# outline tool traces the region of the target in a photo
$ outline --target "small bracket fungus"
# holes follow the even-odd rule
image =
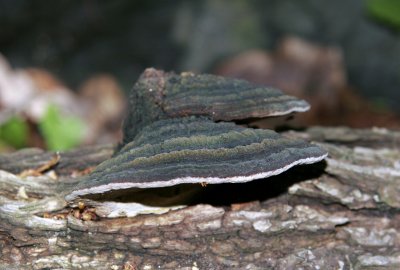
[[[255,86],[246,81],[207,74],[196,75],[186,72],[179,75],[172,72],[168,73],[150,68],[145,70],[133,88],[129,100],[129,112],[124,124],[124,144],[131,141],[143,127],[157,120],[169,118],[192,116],[205,116],[215,121],[226,121],[286,115],[295,112],[306,112],[310,107],[307,102],[285,94],[275,88]]]
[[[206,118],[188,117],[172,119],[159,120],[142,129],[133,141],[127,144],[112,158],[102,163],[65,198],[68,200],[72,200],[79,196],[102,193],[112,190],[119,190],[133,188],[147,188],[164,187],[187,183],[207,183],[211,184],[226,183],[240,183],[271,176],[279,174],[298,164],[308,164],[317,162],[325,158],[327,153],[319,147],[300,140],[288,139],[271,130],[255,129],[242,127],[235,124],[222,122],[216,123]]]

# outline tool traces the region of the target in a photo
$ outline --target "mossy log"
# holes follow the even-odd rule
[[[75,209],[61,197],[63,187],[77,183],[86,172],[112,155],[113,147],[109,145],[85,148],[56,154],[39,150],[27,149],[11,154],[0,155],[0,269],[357,269],[400,269],[400,132],[383,129],[356,130],[347,128],[327,128],[315,127],[303,132],[291,131],[282,135],[313,141],[329,152],[328,158],[319,164],[299,166],[280,175],[247,183],[210,185],[196,189],[196,199],[187,206],[160,214],[143,214],[132,216],[127,215],[132,202],[117,196],[111,204],[106,197],[90,200]],[[83,213],[82,208],[91,209]]]

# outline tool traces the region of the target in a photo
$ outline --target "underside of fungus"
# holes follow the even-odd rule
[[[327,152],[318,147],[301,140],[288,139],[271,130],[255,129],[242,127],[232,123],[221,122],[216,123],[209,119],[202,117],[188,117],[156,121],[141,130],[134,140],[127,144],[112,158],[102,163],[85,179],[66,196],[66,200],[72,200],[80,196],[103,193],[110,191],[134,188],[149,188],[164,187],[187,183],[208,183],[212,184],[225,183],[240,183],[276,175],[285,171],[296,165],[314,163],[326,158]]]
[[[130,142],[142,128],[158,120],[162,119],[191,116],[205,116],[215,121],[228,121],[286,115],[295,112],[306,112],[310,107],[307,102],[285,94],[279,90],[270,87],[256,86],[246,81],[207,74],[196,75],[188,72],[179,74],[148,68],[143,73],[132,89],[129,100],[129,111],[124,123],[123,131],[124,135],[123,144]]]

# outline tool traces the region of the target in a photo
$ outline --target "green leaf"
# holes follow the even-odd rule
[[[56,106],[51,105],[48,108],[44,116],[39,123],[39,127],[42,134],[45,140],[48,149],[53,150],[66,150],[78,145],[82,141],[83,135],[84,123],[80,119],[76,117],[66,116],[62,116],[60,112]]]
[[[400,31],[400,1],[398,0],[368,0],[367,3],[367,8],[369,13],[377,19],[396,28]]]
[[[0,139],[4,144],[9,145],[15,148],[22,148],[26,146],[27,145],[28,133],[29,131],[28,126],[24,119],[21,118],[21,117],[15,116],[11,118],[6,122],[0,126]]]

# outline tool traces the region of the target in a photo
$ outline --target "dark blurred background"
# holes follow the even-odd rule
[[[123,111],[124,97],[145,67],[154,67],[166,70],[205,72],[247,79],[255,83],[275,86],[290,94],[306,99],[311,103],[313,110],[296,120],[298,126],[321,125],[346,125],[354,127],[380,127],[399,128],[400,98],[400,1],[396,0],[248,0],[217,0],[191,1],[185,0],[148,1],[143,0],[97,1],[93,0],[79,1],[62,0],[58,1],[0,0],[0,52],[3,56],[0,62],[0,136],[6,149],[12,134],[20,132],[28,134],[20,141],[11,143],[12,148],[35,146],[63,149],[77,144],[115,141],[120,136],[118,132]],[[75,134],[80,129],[85,131],[67,146],[48,143],[69,132],[62,128],[53,135],[53,122],[67,122]]]

